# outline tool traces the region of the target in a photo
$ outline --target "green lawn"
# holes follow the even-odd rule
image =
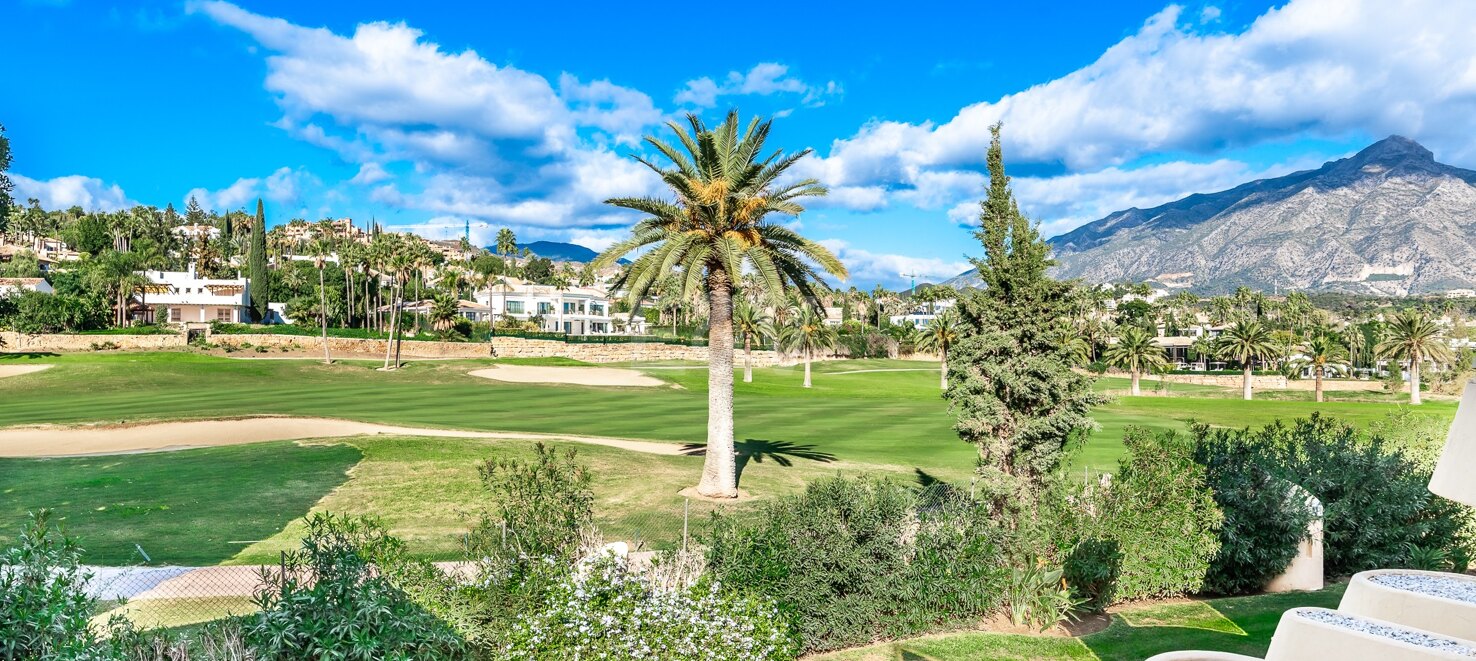
[[[362,458],[358,449],[345,445],[301,447],[289,441],[173,452],[56,459],[0,459],[0,521],[5,522],[2,539],[13,539],[27,512],[44,507],[55,510],[65,529],[84,544],[87,562],[99,564],[144,564],[139,546],[154,564],[210,565],[232,557],[253,542],[271,537],[347,480],[347,472]]]
[[[1320,591],[1189,601],[1183,603],[1126,606],[1114,613],[1107,629],[1077,638],[971,632],[937,635],[816,657],[825,661],[891,661],[901,659],[924,659],[934,661],[961,661],[979,659],[1099,659],[1103,661],[1139,661],[1160,653],[1178,650],[1203,650],[1231,652],[1260,657],[1264,654],[1283,611],[1302,606],[1336,607],[1346,586],[1339,584]]]
[[[477,501],[474,463],[497,452],[527,451],[527,444],[439,439],[370,439],[310,448],[284,443],[170,453],[69,459],[0,461],[0,517],[17,523],[26,510],[55,506],[94,550],[93,561],[132,561],[135,542],[158,561],[203,563],[262,559],[292,538],[283,528],[313,506],[379,514],[429,556],[453,557]],[[705,439],[706,371],[692,364],[647,365],[648,373],[673,384],[664,388],[609,388],[507,384],[466,375],[489,360],[414,362],[399,372],[384,373],[367,360],[324,366],[312,361],[227,359],[188,352],[4,355],[0,364],[52,362],[54,369],[0,380],[0,426],[238,416],[263,413],[326,416],[419,426],[617,436],[696,444]],[[883,471],[904,479],[965,480],[973,467],[974,450],[957,440],[930,361],[858,360],[815,363],[814,389],[801,388],[802,366],[756,369],[754,384],[736,383],[735,413],[739,441],[752,458],[741,476],[741,488],[761,497],[798,489],[807,479],[837,471]],[[1120,397],[1093,414],[1100,426],[1076,460],[1077,469],[1113,470],[1126,425],[1182,430],[1191,419],[1238,428],[1325,411],[1365,426],[1399,407],[1385,402],[1241,401],[1202,386],[1173,397]],[[696,481],[701,457],[659,457],[582,445],[601,482],[601,515],[610,533],[659,546],[680,538],[678,490]],[[1420,410],[1449,419],[1455,404],[1436,400]],[[573,364],[558,358],[517,362]],[[1111,391],[1122,384],[1106,379],[1098,387]]]

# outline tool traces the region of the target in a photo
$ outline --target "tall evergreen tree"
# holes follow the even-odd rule
[[[1020,213],[1005,173],[1000,137],[1001,125],[995,124],[987,159],[990,183],[985,201],[981,202],[980,227],[975,233],[986,254],[973,260],[985,286],[959,298],[959,338],[947,358],[951,378],[945,393],[957,418],[955,428],[961,439],[977,447],[980,485],[999,510],[1033,493],[1043,479],[1061,467],[1071,441],[1093,427],[1087,411],[1106,399],[1092,390],[1091,379],[1071,371],[1071,350],[1057,341],[1062,326],[1069,323],[1076,283],[1057,281],[1046,275],[1051,264],[1048,246],[1032,223]]]
[[[11,163],[10,141],[5,135],[4,125],[0,125],[0,230],[4,230],[4,225],[14,204],[11,194],[13,187],[11,180],[5,174],[8,170]]]
[[[263,203],[259,197],[250,236],[249,253],[250,303],[254,321],[260,321],[266,317],[271,288],[267,257],[266,234]]]

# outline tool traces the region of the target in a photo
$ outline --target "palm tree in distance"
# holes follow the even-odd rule
[[[309,248],[319,275],[319,287],[320,301],[319,311],[324,358],[324,364],[332,364],[329,345],[327,339],[327,324],[328,312],[326,298],[326,289],[324,272],[327,260],[332,251],[331,242],[326,238],[318,238],[312,242]]]
[[[1140,396],[1140,376],[1145,372],[1161,368],[1167,364],[1163,348],[1155,342],[1155,338],[1146,331],[1136,326],[1123,326],[1117,341],[1108,347],[1104,353],[1104,358],[1108,364],[1127,370],[1130,374],[1131,380],[1130,394],[1134,396]]]
[[[517,241],[514,232],[508,228],[502,228],[497,232],[495,243],[496,252],[501,255],[507,256],[516,254],[517,248]]]
[[[770,215],[797,216],[804,210],[800,198],[826,195],[827,189],[811,178],[789,182],[784,174],[810,150],[784,155],[780,150],[763,155],[772,122],[755,119],[742,128],[736,112],[730,112],[720,125],[708,128],[696,115],[688,115],[689,130],[674,122],[668,123],[680,146],[649,136],[645,141],[669,162],[663,166],[636,156],[637,160],[654,171],[676,196],[674,201],[650,197],[610,199],[609,204],[646,214],[633,229],[631,237],[610,247],[594,261],[596,269],[610,266],[626,255],[646,248],[610,288],[625,291],[633,313],[652,288],[666,277],[679,274],[681,291],[706,294],[709,311],[709,373],[707,449],[698,494],[710,497],[733,498],[737,496],[733,423],[733,289],[746,267],[758,275],[771,301],[781,301],[786,291],[797,291],[813,305],[818,303],[817,289],[823,288],[817,268],[844,279],[847,269],[830,251],[785,226],[767,221]]]
[[[1379,357],[1407,363],[1409,371],[1410,405],[1421,405],[1420,380],[1421,362],[1428,359],[1438,364],[1452,361],[1452,353],[1445,341],[1443,331],[1438,324],[1424,312],[1411,308],[1396,314],[1386,325],[1384,340],[1377,345],[1376,352]]]
[[[924,350],[937,352],[940,357],[940,388],[946,390],[948,381],[948,369],[947,364],[948,352],[959,339],[961,328],[957,313],[950,307],[934,318],[923,330],[917,341],[918,347]]]
[[[793,317],[792,322],[781,330],[780,339],[787,349],[802,354],[804,358],[804,378],[803,387],[808,388],[812,387],[811,370],[811,363],[816,352],[833,349],[838,338],[836,329],[825,323],[825,318],[817,313],[814,307],[802,306]]]
[[[1243,399],[1251,400],[1253,395],[1252,384],[1254,362],[1272,353],[1270,330],[1258,322],[1239,320],[1226,329],[1217,340],[1218,357],[1239,362],[1243,368]]]
[[[1315,380],[1315,402],[1324,402],[1323,380],[1329,369],[1340,367],[1346,368],[1349,356],[1349,352],[1340,339],[1331,331],[1321,331],[1315,333],[1302,349],[1304,356],[1300,362],[1312,370]]]
[[[751,357],[752,345],[755,339],[762,340],[775,335],[772,317],[761,308],[749,302],[740,300],[735,307],[733,317],[734,330],[743,341],[745,358],[743,382],[747,383],[752,382],[752,370]]]

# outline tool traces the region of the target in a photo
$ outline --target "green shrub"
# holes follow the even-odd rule
[[[88,625],[96,603],[82,590],[90,575],[79,566],[80,551],[74,542],[51,525],[49,512],[44,510],[32,516],[17,545],[0,555],[0,659],[86,659],[96,655],[100,641]]]
[[[284,554],[281,569],[264,569],[263,586],[254,599],[262,611],[244,620],[245,639],[266,659],[461,659],[467,651],[464,642],[441,620],[423,608],[386,577],[380,566],[402,562],[406,554],[402,542],[388,535],[374,520],[315,513],[307,522],[308,531],[300,549]]]
[[[1297,554],[1313,514],[1298,490],[1289,482],[1274,475],[1265,466],[1265,452],[1248,431],[1216,430],[1204,425],[1194,425],[1195,461],[1205,467],[1207,482],[1224,517],[1219,535],[1220,546],[1205,581],[1205,591],[1223,594],[1259,592],[1272,579],[1283,572]]]
[[[1052,520],[1046,524],[1060,529],[1049,533],[1066,558],[1065,573],[1077,596],[1092,608],[1115,602],[1197,593],[1203,586],[1210,562],[1219,548],[1218,533],[1222,518],[1206,485],[1204,469],[1193,461],[1190,442],[1171,431],[1155,435],[1141,428],[1130,428],[1124,438],[1128,454],[1119,462],[1119,472],[1111,480],[1078,492],[1058,492],[1043,516]]]
[[[524,616],[513,627],[497,658],[516,659],[625,659],[716,660],[737,659],[771,661],[794,659],[799,647],[785,617],[770,600],[728,593],[712,582],[663,589],[632,570],[624,559],[605,554],[588,562],[579,572],[569,572],[550,590],[547,606]]]
[[[1062,620],[1072,610],[1079,606],[1080,602],[1072,596],[1072,589],[1063,586],[1063,570],[1047,568],[1039,564],[1030,564],[1025,567],[1012,569],[1005,590],[1005,602],[1009,610],[1012,623],[1017,626],[1029,626],[1044,631]]]
[[[1465,551],[1461,540],[1471,518],[1471,509],[1431,494],[1427,487],[1431,473],[1376,435],[1361,435],[1349,424],[1315,414],[1307,419],[1298,419],[1289,426],[1279,422],[1247,434],[1246,439],[1262,447],[1267,471],[1302,487],[1320,500],[1324,510],[1324,568],[1330,576],[1346,575],[1373,568],[1405,566],[1409,561],[1410,548],[1441,549],[1452,555]]]
[[[708,565],[714,579],[724,585],[741,586],[776,600],[794,619],[806,652],[817,652],[867,643],[879,638],[906,636],[979,617],[1000,608],[1009,563],[1000,551],[999,534],[985,509],[963,494],[944,492],[938,497],[919,498],[905,487],[873,479],[835,477],[810,483],[804,493],[765,501],[754,515],[741,518],[716,516],[709,540]]]

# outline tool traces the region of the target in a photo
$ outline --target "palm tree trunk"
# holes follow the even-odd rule
[[[1248,359],[1243,370],[1243,400],[1250,400],[1253,398],[1252,389],[1252,366]]]
[[[1319,367],[1315,371],[1315,401],[1319,403],[1324,402],[1323,379],[1323,369]]]
[[[390,362],[393,354],[394,342],[393,327],[390,334],[387,339],[385,361],[384,359],[383,369],[390,370]],[[392,316],[392,320],[396,318]]]
[[[1421,405],[1420,378],[1420,363],[1417,356],[1413,356],[1410,362],[1410,377],[1409,381],[1410,389],[1410,401],[1411,405]]]
[[[732,284],[726,271],[718,267],[711,269],[708,278],[708,292],[710,309],[709,350],[708,434],[702,477],[696,491],[701,495],[718,498],[734,498],[738,496],[735,456],[733,418],[733,361],[734,339],[732,328]]]
[[[1132,396],[1140,396],[1141,392],[1140,389],[1140,372],[1136,369],[1130,370],[1131,378],[1131,388],[1130,392]]]
[[[320,279],[320,313],[322,337],[325,364],[331,364],[332,361],[326,335],[327,323],[326,294],[326,288],[324,278],[324,270],[321,266],[319,269]]]
[[[752,383],[751,349],[752,337],[745,333],[744,346],[745,350],[744,383]]]
[[[811,365],[812,351],[806,348],[804,358],[804,377],[803,388],[812,388],[811,371]]]
[[[395,317],[393,324],[395,328],[393,335],[395,350],[394,355],[393,368],[398,369],[401,365],[401,353],[403,340],[402,336],[403,332],[403,322],[402,317],[403,299],[404,289],[401,287],[396,298],[398,303],[395,307],[394,313]],[[418,326],[420,317],[417,313],[416,318],[417,328],[416,332],[419,333]]]
[[[940,386],[942,390],[946,390],[948,383],[947,379],[948,375],[947,354],[947,349],[943,347],[940,351],[941,355],[940,366]]]

